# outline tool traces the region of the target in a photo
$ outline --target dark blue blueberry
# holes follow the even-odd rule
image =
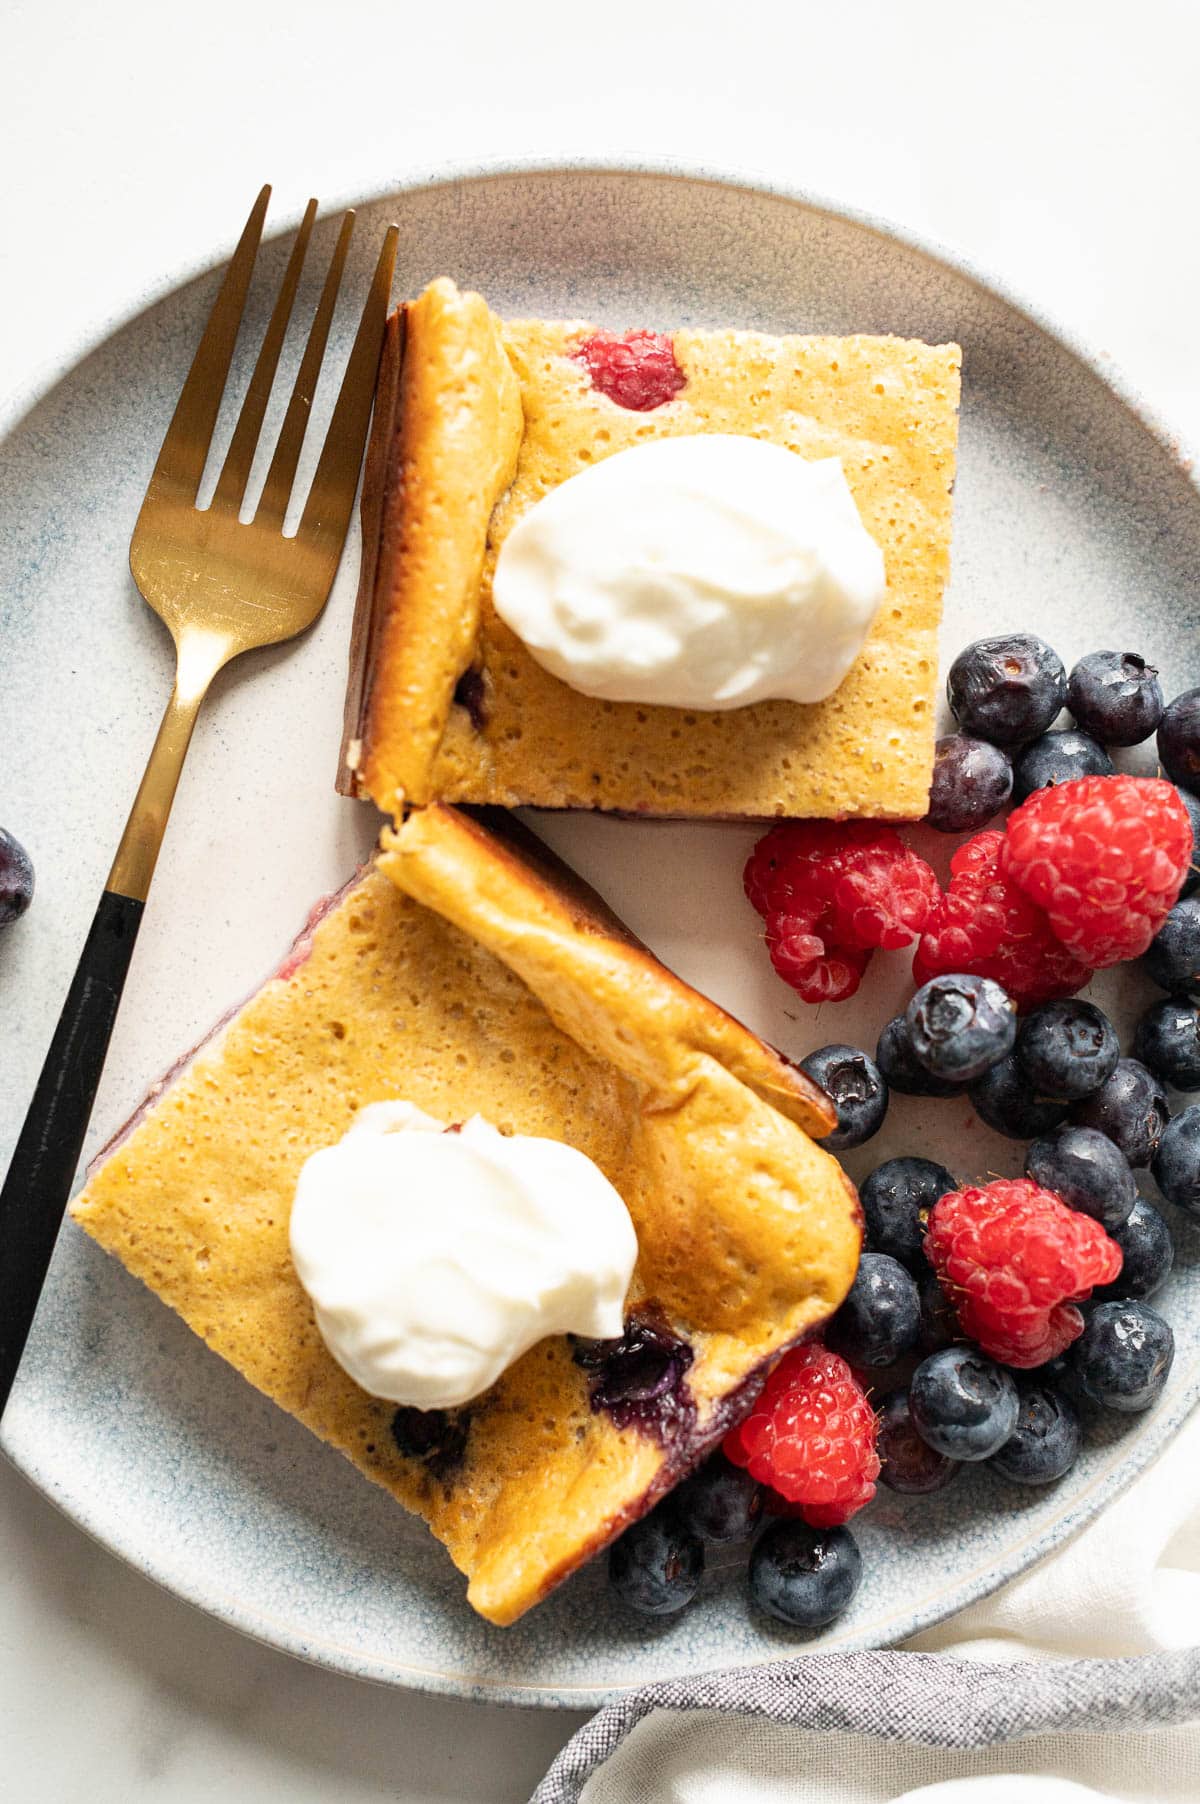
[[[1200,1001],[1200,895],[1192,895],[1174,906],[1143,957],[1142,966],[1153,982],[1168,992]]]
[[[1139,1300],[1103,1302],[1089,1311],[1082,1334],[1072,1347],[1070,1356],[1081,1391],[1093,1402],[1121,1412],[1140,1412],[1156,1403],[1169,1374],[1174,1354],[1174,1336],[1168,1323],[1149,1305]]]
[[[1166,707],[1156,736],[1159,760],[1167,776],[1177,784],[1194,791],[1200,790],[1200,687],[1183,692]]]
[[[715,1544],[745,1540],[754,1532],[764,1511],[764,1490],[746,1469],[735,1465],[718,1451],[676,1489],[672,1496],[676,1511],[684,1526],[703,1541]]]
[[[1136,1180],[1127,1159],[1110,1138],[1094,1129],[1069,1124],[1030,1144],[1025,1161],[1025,1172],[1033,1181],[1056,1194],[1071,1207],[1095,1218],[1110,1234],[1128,1220],[1137,1199]]]
[[[1170,1274],[1174,1261],[1174,1244],[1170,1229],[1163,1216],[1139,1196],[1125,1224],[1107,1231],[1123,1253],[1123,1264],[1118,1278],[1111,1283],[1093,1290],[1092,1301],[1143,1299],[1155,1294]]]
[[[35,883],[33,865],[26,851],[19,841],[4,829],[0,829],[0,928],[10,924],[26,911],[32,899]]]
[[[907,1494],[924,1494],[941,1489],[959,1473],[961,1464],[936,1450],[918,1434],[912,1421],[907,1390],[899,1389],[887,1394],[878,1405],[877,1451],[881,1462],[880,1482],[897,1492]]]
[[[1018,1393],[1011,1375],[972,1346],[952,1346],[931,1355],[918,1366],[910,1382],[909,1402],[912,1419],[920,1435],[931,1447],[950,1458],[967,1461],[982,1461],[996,1452],[1012,1433],[1018,1415]]]
[[[1153,1176],[1164,1197],[1176,1206],[1193,1215],[1200,1216],[1200,1105],[1191,1105],[1173,1119],[1163,1133],[1153,1161]]]
[[[1077,1101],[1097,1091],[1111,1076],[1121,1055],[1118,1037],[1106,1016],[1091,1003],[1070,999],[1047,1002],[1030,1013],[1020,1025],[1015,1052],[1032,1089],[1043,1096],[1064,1101]]]
[[[934,977],[917,989],[904,1014],[910,1043],[917,1061],[937,1079],[960,1084],[972,1082],[1012,1051],[1017,1033],[1016,1007],[1004,989],[994,980],[970,974],[948,974]]]
[[[1177,793],[1188,813],[1192,828],[1193,842],[1191,865],[1180,892],[1180,899],[1190,896],[1200,882],[1200,798],[1187,789],[1177,787]]]
[[[917,1343],[920,1325],[920,1310],[917,1286],[910,1272],[895,1259],[881,1253],[867,1252],[862,1255],[853,1284],[838,1311],[826,1325],[825,1343],[854,1367],[880,1367],[890,1365]]]
[[[920,1157],[896,1157],[878,1166],[860,1185],[860,1199],[865,1220],[867,1244],[872,1251],[885,1254],[918,1273],[925,1268],[923,1245],[928,1212],[942,1195],[957,1188],[955,1178],[944,1166]]]
[[[936,1273],[930,1270],[919,1279],[918,1284],[921,1318],[919,1344],[924,1352],[935,1352],[962,1340],[962,1332],[954,1306],[943,1290]]]
[[[1135,1034],[1133,1048],[1135,1056],[1165,1084],[1184,1091],[1200,1090],[1200,1005],[1183,998],[1171,997],[1152,1006],[1140,1019]]]
[[[760,1610],[792,1626],[816,1630],[843,1614],[861,1583],[862,1559],[856,1542],[847,1528],[814,1529],[799,1519],[782,1519],[771,1525],[757,1542],[750,1560],[749,1585],[751,1600]]]
[[[888,1022],[881,1033],[876,1050],[876,1064],[890,1089],[902,1094],[946,1098],[960,1094],[965,1086],[935,1079],[917,1060],[912,1048],[905,1017],[900,1014]]]
[[[948,676],[947,693],[953,715],[964,732],[1003,746],[1022,745],[1046,731],[1062,708],[1066,692],[1066,672],[1059,656],[1041,639],[1029,634],[1012,634],[980,640],[966,647],[953,662]]]
[[[672,1614],[686,1607],[696,1594],[705,1567],[704,1550],[701,1539],[683,1524],[668,1502],[633,1524],[610,1548],[608,1566],[609,1583],[624,1604],[641,1614],[656,1616]]]
[[[800,1061],[800,1066],[830,1097],[836,1108],[839,1126],[818,1142],[827,1149],[837,1151],[859,1146],[872,1137],[882,1124],[889,1102],[888,1086],[875,1063],[865,1052],[849,1045],[834,1043],[818,1049]]]
[[[1164,710],[1164,700],[1157,670],[1136,654],[1099,650],[1080,659],[1070,672],[1065,703],[1081,729],[1102,745],[1126,747],[1143,742],[1157,729]]]
[[[685,1378],[694,1356],[691,1346],[671,1329],[656,1313],[630,1314],[623,1337],[612,1341],[572,1338],[573,1358],[588,1373],[591,1408],[608,1414],[617,1427],[636,1427],[664,1442],[673,1440],[689,1430],[695,1419],[695,1404]]]
[[[398,1449],[405,1457],[420,1461],[435,1478],[446,1480],[459,1467],[464,1456],[470,1429],[470,1412],[465,1410],[427,1409],[404,1406],[394,1412],[390,1426],[392,1437]]]
[[[1060,1390],[1039,1382],[1026,1382],[1020,1388],[1020,1400],[1016,1424],[1010,1437],[989,1461],[989,1466],[1010,1482],[1032,1486],[1049,1484],[1061,1478],[1073,1465],[1080,1450],[1082,1435],[1078,1413],[1071,1402]]]
[[[1011,1138],[1026,1140],[1048,1133],[1065,1119],[1068,1105],[1035,1094],[1014,1054],[994,1065],[970,1086],[969,1095],[976,1112],[994,1130]]]
[[[487,725],[489,709],[488,680],[482,671],[470,666],[458,679],[453,694],[454,703],[466,711],[476,732],[482,732]]]
[[[1013,787],[1013,767],[1007,752],[986,740],[955,733],[937,741],[926,824],[943,833],[969,833],[983,827],[1007,803]]]
[[[1036,791],[1085,776],[1113,774],[1113,764],[1104,748],[1086,734],[1074,728],[1044,734],[1016,754],[1014,760],[1013,801],[1018,805]]]
[[[1118,1146],[1131,1166],[1138,1168],[1150,1164],[1171,1115],[1166,1096],[1157,1078],[1139,1061],[1125,1058],[1119,1060],[1112,1075],[1099,1090],[1073,1107],[1070,1120],[1077,1125],[1091,1127],[1104,1134]]]

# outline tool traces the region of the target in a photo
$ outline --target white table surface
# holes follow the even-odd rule
[[[3,180],[0,190],[0,409],[29,393],[69,347],[95,335],[171,272],[198,267],[232,235],[260,181],[270,178],[287,207],[382,190],[414,168],[528,157],[667,158],[766,176],[888,217],[957,247],[1106,351],[1154,407],[1200,443],[1200,240],[1193,206],[1200,160],[1195,74],[1200,27],[1192,0],[1014,0],[988,9],[965,0],[760,0],[756,6],[512,0],[412,8],[400,0],[206,0],[186,10],[144,0],[4,0],[0,8]],[[523,1800],[578,1718],[421,1699],[331,1676],[250,1643],[154,1588],[92,1544],[0,1463],[0,1796],[25,1803],[192,1804],[214,1797],[264,1804]]]

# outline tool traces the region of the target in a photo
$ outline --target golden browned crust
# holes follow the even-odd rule
[[[370,487],[364,487],[364,527],[373,526],[379,551],[355,629],[356,644],[369,650],[365,674],[351,670],[353,709],[362,729],[346,748],[362,788],[389,811],[426,798],[427,774],[444,733],[457,681],[470,662],[478,633],[485,536],[495,504],[511,479],[521,435],[521,406],[518,385],[503,348],[497,323],[481,299],[440,279],[405,309],[403,340],[391,329],[385,347],[379,429],[373,437]],[[381,457],[387,467],[381,501],[377,487]]]
[[[795,1122],[828,1125],[827,1104],[749,1033],[662,968],[584,891],[449,809],[433,808],[411,815],[375,866],[313,928],[310,942],[182,1069],[97,1167],[74,1207],[75,1218],[250,1380],[428,1522],[469,1579],[468,1599],[492,1622],[509,1623],[660,1496],[721,1434],[770,1360],[836,1309],[853,1276],[861,1237],[857,1202],[839,1167]],[[625,1197],[640,1236],[634,1299],[658,1307],[695,1350],[688,1381],[696,1412],[663,1442],[590,1409],[587,1381],[562,1338],[541,1342],[472,1407],[462,1461],[446,1469],[402,1454],[391,1433],[392,1407],[360,1390],[327,1354],[290,1261],[286,1231],[297,1173],[307,1155],[339,1137],[361,1105],[400,1096],[449,1121],[479,1111],[503,1129],[561,1137],[592,1157]]]
[[[505,361],[518,381],[523,419],[515,472],[487,522],[478,511],[455,522],[463,559],[481,570],[478,598],[460,603],[458,636],[440,666],[431,640],[427,645],[430,690],[406,689],[383,647],[372,663],[373,694],[390,700],[362,717],[366,749],[360,789],[392,813],[395,792],[366,776],[372,756],[392,767],[386,736],[412,744],[409,722],[424,720],[428,693],[449,694],[469,661],[472,691],[447,709],[439,738],[427,732],[409,763],[408,799],[604,808],[633,814],[764,818],[774,816],[916,818],[925,812],[932,766],[938,625],[948,567],[960,359],[958,348],[883,337],[803,338],[730,331],[679,331],[673,341],[687,384],[672,401],[646,414],[626,411],[595,390],[572,352],[592,328],[581,322],[511,321],[500,328]],[[588,463],[648,438],[701,431],[751,433],[810,457],[839,456],[865,523],[884,551],[889,590],[864,651],[835,695],[813,706],[774,701],[720,714],[618,704],[583,697],[541,668],[491,607],[491,575],[505,534],[539,497]],[[406,468],[442,458],[438,415],[424,402],[415,414]],[[393,460],[380,463],[390,509],[419,533],[418,494]],[[395,582],[383,584],[394,610],[409,606],[428,623],[418,572],[401,597]],[[405,362],[400,409],[432,369],[419,366],[414,346]]]

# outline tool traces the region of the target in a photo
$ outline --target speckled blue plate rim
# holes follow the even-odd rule
[[[373,190],[358,187],[333,198],[328,211],[351,205],[371,205],[434,189],[515,176],[644,177],[717,186],[793,204],[901,245],[1000,301],[1074,359],[1089,376],[1120,401],[1197,488],[1192,455],[1185,441],[1114,367],[1046,312],[950,248],[862,209],[779,182],[748,168],[718,168],[667,159],[640,160],[550,157],[490,160],[418,168]],[[371,1656],[338,1643],[299,1635],[290,1624],[209,1586],[189,1586],[132,1540],[123,1539],[91,1517],[86,1502],[65,1498],[53,1472],[29,1457],[15,1458],[0,1425],[0,1451],[45,1497],[98,1542],[169,1593],[262,1643],[347,1676],[475,1701],[590,1710],[637,1686],[623,1683],[606,1686],[526,1685]],[[1154,1432],[1132,1448],[1116,1441],[1103,1464],[1057,1515],[966,1575],[959,1574],[917,1604],[899,1604],[892,1619],[875,1620],[869,1631],[822,1635],[821,1652],[850,1651],[915,1634],[986,1596],[1087,1524],[1154,1459],[1200,1399],[1200,1359],[1176,1376],[1154,1417]],[[147,286],[125,306],[87,324],[70,346],[0,405],[0,437],[5,437],[80,360],[147,309],[224,261],[225,251],[203,257]],[[292,229],[299,215],[284,208],[277,237]]]

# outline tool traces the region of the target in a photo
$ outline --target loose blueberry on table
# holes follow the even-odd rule
[[[0,928],[9,925],[21,916],[29,906],[33,895],[35,878],[32,862],[22,844],[7,830],[0,829]]]
[[[1114,766],[1105,749],[1087,734],[1074,729],[1064,729],[1044,734],[1016,753],[1013,765],[1012,797],[1016,803],[1021,803],[1036,791],[1086,776],[1113,774]]]

